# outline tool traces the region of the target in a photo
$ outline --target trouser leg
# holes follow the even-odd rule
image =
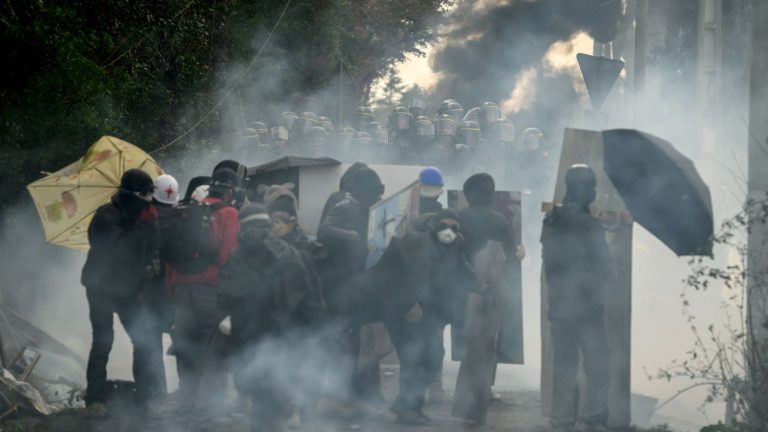
[[[107,365],[114,338],[113,322],[114,302],[107,296],[87,290],[87,298],[89,305],[89,315],[92,331],[92,341],[86,370],[87,386],[85,400],[87,405],[98,402],[105,403],[107,396]]]
[[[171,334],[174,353],[176,357],[177,371],[179,378],[179,393],[183,399],[191,401],[197,392],[200,363],[198,353],[197,342],[200,332],[199,325],[195,317],[191,299],[192,285],[178,285],[176,289],[175,298],[175,320]]]
[[[423,407],[427,389],[434,379],[439,369],[444,353],[442,342],[439,338],[438,327],[426,322],[417,322],[413,323],[402,320],[398,320],[388,323],[387,327],[397,351],[400,362],[399,393],[392,407],[393,412],[421,411]]]
[[[435,391],[439,392],[443,392],[444,388],[443,381],[443,362],[445,353],[443,340],[444,338],[445,326],[441,326],[437,331],[438,335],[436,336],[440,346],[440,350],[443,354],[440,356],[440,360],[435,373],[435,377],[430,387],[430,392]]]
[[[608,416],[608,395],[610,382],[609,369],[609,350],[605,331],[604,320],[601,316],[582,321],[579,338],[583,359],[583,365],[586,377],[586,390],[584,410],[582,417],[586,423],[595,424],[606,424]]]
[[[135,395],[137,403],[146,403],[151,397],[153,392],[159,385],[156,375],[153,371],[153,342],[151,329],[145,307],[137,297],[121,300],[117,306],[117,313],[133,345],[133,362],[132,366],[135,385]]]
[[[579,359],[579,336],[578,323],[573,320],[551,320],[551,331],[553,350],[553,384],[552,407],[552,422],[554,426],[570,426],[575,423],[578,406],[578,396],[577,375]]]
[[[227,316],[218,306],[215,287],[204,285],[193,285],[190,297],[194,318],[197,322],[199,331],[195,345],[199,363],[199,385],[204,395],[197,395],[203,397],[203,401],[222,400],[226,390],[228,370],[223,353],[225,337],[219,330],[219,323]]]

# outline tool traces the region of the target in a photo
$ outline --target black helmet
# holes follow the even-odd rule
[[[309,131],[308,134],[310,141],[309,140],[310,145],[317,147],[324,147],[330,145],[330,139],[328,131],[322,127],[318,126],[312,126]]]
[[[538,150],[541,146],[544,139],[542,131],[536,128],[528,128],[523,131],[521,139],[522,143],[522,148],[526,150],[533,151]]]
[[[239,146],[250,147],[257,146],[261,144],[261,138],[259,134],[255,129],[251,128],[245,128],[239,132],[238,140],[237,141]]]
[[[426,112],[426,103],[424,99],[420,96],[416,94],[411,101],[409,107],[409,111],[412,115],[414,117],[424,116]]]
[[[443,114],[438,117],[437,124],[435,135],[440,136],[450,136],[452,137],[456,135],[458,124],[454,118],[454,117],[448,114]]]
[[[359,106],[356,111],[354,118],[354,122],[357,129],[361,131],[366,129],[369,123],[373,122],[375,117],[373,112],[371,108],[367,106]]]
[[[440,109],[438,111],[438,115],[449,115],[457,122],[461,121],[463,118],[464,109],[456,100],[452,99],[448,99],[442,102]]]
[[[416,135],[420,137],[433,137],[435,134],[435,130],[433,122],[429,118],[425,116],[421,116],[416,118],[415,122],[416,128]]]
[[[471,121],[477,123],[479,123],[479,113],[481,108],[479,107],[474,107],[467,111],[465,115],[464,116],[463,121]]]
[[[276,143],[279,142],[283,142],[288,140],[288,133],[287,129],[283,126],[275,126],[270,129],[270,136],[272,141]]]
[[[281,114],[281,122],[282,126],[286,127],[287,130],[290,130],[295,122],[298,118],[297,114],[291,111],[286,111]]]
[[[351,145],[355,137],[356,133],[355,129],[350,127],[345,127],[338,135],[338,145],[343,146],[347,146]]]
[[[406,107],[398,106],[393,111],[390,115],[389,120],[389,128],[395,131],[404,131],[410,129],[413,116]]]
[[[510,144],[514,142],[514,124],[503,116],[502,118],[490,124],[490,140],[496,143]]]
[[[484,129],[490,126],[490,124],[496,121],[501,117],[499,108],[497,104],[493,102],[484,102],[480,110],[479,121],[479,125]]]
[[[458,127],[457,136],[457,143],[466,145],[470,148],[475,148],[479,146],[481,137],[481,133],[480,128],[478,124],[472,121],[466,121]]]
[[[322,116],[318,118],[318,125],[323,128],[328,132],[332,134],[335,130],[333,122],[329,118],[325,116]]]
[[[245,178],[246,174],[247,168],[246,166],[234,160],[223,160],[216,164],[212,172],[215,173],[221,169],[229,169],[236,173],[240,179]]]
[[[595,188],[597,184],[596,181],[596,177],[593,169],[589,166],[585,164],[573,164],[567,171],[565,175],[565,182],[567,187],[570,187],[574,185],[578,185],[590,188]]]
[[[312,127],[317,126],[318,122],[316,114],[312,112],[302,112],[297,121],[298,131],[301,135],[307,134]]]
[[[210,189],[215,190],[224,191],[233,190],[239,187],[240,183],[240,179],[234,170],[227,168],[220,168],[214,172],[211,178]]]
[[[372,122],[367,125],[367,130],[374,144],[388,144],[388,135],[386,130],[382,124],[378,122]]]
[[[356,132],[354,137],[352,141],[355,146],[367,146],[371,144],[372,140],[370,134],[364,131],[359,131],[361,132]]]
[[[130,192],[147,193],[151,193],[155,187],[152,178],[144,170],[133,168],[135,169],[130,169],[124,172],[121,178],[120,189]]]

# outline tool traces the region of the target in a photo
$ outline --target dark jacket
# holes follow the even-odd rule
[[[604,230],[599,222],[583,207],[576,205],[564,205],[555,207],[545,218],[541,237],[543,258],[549,301],[549,319],[575,319],[595,316],[603,313],[603,290],[610,277],[611,261]]]
[[[489,240],[497,241],[501,243],[507,258],[514,257],[516,248],[512,224],[506,217],[494,209],[492,205],[482,205],[470,206],[458,212],[458,216],[465,242],[467,256],[471,258],[476,253],[484,248]]]
[[[88,236],[90,247],[81,277],[81,282],[87,289],[117,296],[130,296],[139,294],[149,275],[146,270],[157,253],[157,239],[156,212],[153,207],[141,202],[139,198],[129,193],[120,193],[113,196],[110,203],[103,205],[96,211],[88,229]]]
[[[344,286],[344,313],[358,323],[376,322],[391,319],[402,319],[414,304],[418,303],[425,314],[442,323],[454,322],[458,314],[462,314],[466,296],[478,283],[462,252],[460,243],[450,247],[441,247],[425,232],[412,232],[401,238],[393,238],[377,264],[364,272],[354,277]]]
[[[219,276],[218,302],[220,307],[231,316],[231,340],[235,350],[243,348],[268,336],[281,335],[299,324],[299,315],[306,299],[311,296],[312,289],[307,272],[297,251],[284,241],[274,238],[263,241],[255,241],[251,236],[251,231],[245,230],[238,235],[239,245],[222,269]]]
[[[420,197],[419,208],[419,214],[421,215],[429,213],[436,213],[443,209],[442,204],[435,198]]]
[[[336,203],[329,211],[321,223],[317,235],[318,239],[325,247],[328,257],[323,279],[326,283],[326,293],[332,291],[354,274],[364,271],[368,251],[367,237],[369,209],[360,203],[349,193],[344,193],[343,198]]]
[[[325,301],[323,290],[323,284],[320,275],[317,263],[321,261],[323,257],[317,256],[326,252],[315,242],[310,242],[298,223],[288,234],[281,238],[296,250],[306,270],[309,283],[311,287],[311,293],[305,301],[302,311],[301,321],[307,324],[313,324],[318,322],[326,317],[327,307]]]

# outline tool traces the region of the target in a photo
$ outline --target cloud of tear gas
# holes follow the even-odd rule
[[[449,23],[444,43],[438,50],[433,59],[432,68],[443,76],[436,88],[440,96],[453,97],[471,104],[478,105],[486,100],[498,100],[500,95],[509,95],[513,91],[519,73],[539,63],[554,43],[568,40],[577,32],[585,32],[597,41],[610,41],[616,33],[623,11],[621,1],[592,0],[576,2],[560,0],[542,0],[536,1],[510,0],[506,1],[483,2],[483,6],[477,6],[472,2],[461,2],[449,17]]]

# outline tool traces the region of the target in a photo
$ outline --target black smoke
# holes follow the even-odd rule
[[[508,97],[515,86],[518,74],[529,67],[537,65],[553,43],[567,40],[576,33],[584,31],[596,40],[602,42],[609,42],[616,36],[623,16],[622,0],[503,0],[478,10],[474,1],[461,0],[456,9],[448,18],[447,31],[445,35],[446,44],[439,49],[435,56],[432,66],[442,77],[436,88],[436,98],[452,97],[469,106],[476,106],[487,100],[500,102]],[[573,91],[563,91],[564,75],[543,77],[537,83],[537,99],[527,116],[537,112],[549,112],[553,109],[540,104],[578,103],[578,95]]]

